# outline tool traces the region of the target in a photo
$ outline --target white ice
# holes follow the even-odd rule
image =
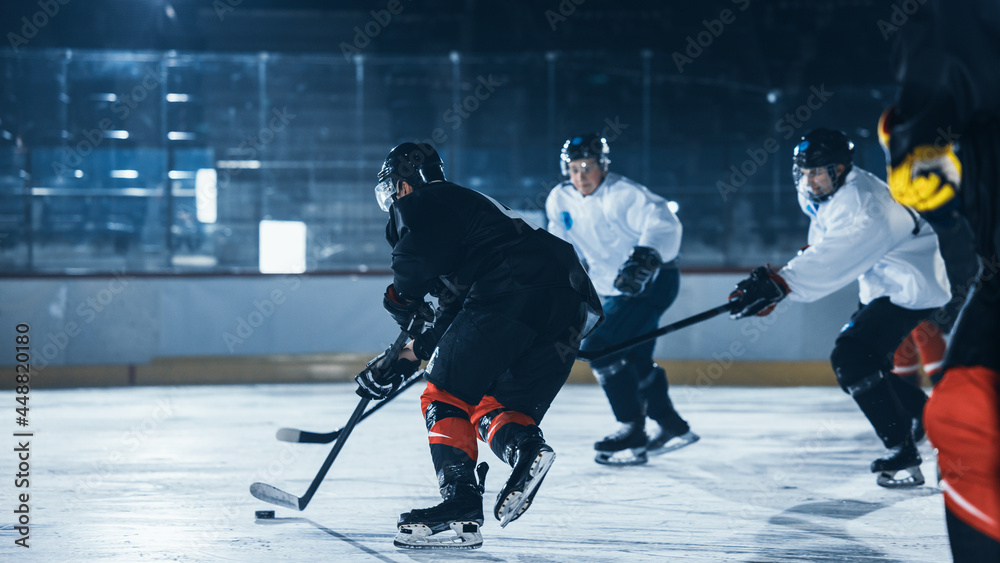
[[[906,491],[879,488],[867,466],[884,451],[855,404],[837,388],[779,388],[671,387],[673,401],[703,440],[687,448],[652,459],[647,466],[613,468],[594,464],[592,443],[616,427],[603,394],[597,385],[570,385],[560,393],[541,426],[558,456],[531,509],[503,530],[490,514],[493,501],[509,470],[481,443],[480,459],[489,462],[483,548],[456,552],[401,550],[391,545],[398,513],[439,502],[416,388],[357,426],[311,503],[301,512],[270,506],[249,496],[249,484],[260,480],[297,495],[303,494],[332,446],[276,442],[274,432],[283,426],[326,432],[342,426],[357,403],[352,384],[326,384],[111,388],[107,389],[33,390],[30,399],[30,488],[14,488],[17,438],[10,435],[0,461],[3,471],[0,561],[263,561],[517,561],[521,562],[658,561],[865,561],[938,562],[950,559],[931,446],[921,445],[927,485]],[[16,493],[30,493],[30,549],[16,547],[12,513]],[[274,508],[276,519],[255,522],[254,510]],[[4,392],[3,403],[14,405],[12,393]]]

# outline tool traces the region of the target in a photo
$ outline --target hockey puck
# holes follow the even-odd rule
[[[255,513],[255,518],[260,519],[273,519],[275,516],[275,511],[271,510],[256,510]]]

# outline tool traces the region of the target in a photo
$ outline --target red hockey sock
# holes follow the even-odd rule
[[[897,348],[894,354],[893,362],[894,366],[892,372],[902,377],[909,376],[918,373],[920,366],[920,357],[918,348],[913,339],[912,331]]]
[[[918,348],[924,371],[929,377],[935,377],[940,372],[945,354],[947,345],[940,328],[935,324],[929,321],[924,321],[911,332],[910,337]]]

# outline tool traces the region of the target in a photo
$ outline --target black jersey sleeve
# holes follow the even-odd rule
[[[400,295],[408,299],[420,299],[434,289],[440,277],[454,271],[461,258],[461,237],[455,228],[456,222],[441,220],[438,212],[426,206],[421,198],[413,196],[399,199],[392,207],[389,224],[387,228],[387,237],[392,247],[391,266],[394,276],[394,284]]]

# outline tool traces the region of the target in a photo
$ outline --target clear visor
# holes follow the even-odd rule
[[[571,161],[568,166],[571,173],[587,174],[600,167],[596,159],[580,159],[582,160]]]
[[[803,168],[797,165],[793,165],[793,178],[797,192],[815,202],[822,202],[829,198],[836,190],[836,164],[831,164],[813,168]]]
[[[391,178],[387,178],[379,182],[375,187],[375,195],[380,208],[387,213],[390,207],[393,202],[396,195],[396,191],[392,184]]]
[[[569,176],[572,174],[586,174],[598,168],[604,168],[596,158],[588,158],[571,160],[564,156],[561,160],[561,168],[564,176]]]

